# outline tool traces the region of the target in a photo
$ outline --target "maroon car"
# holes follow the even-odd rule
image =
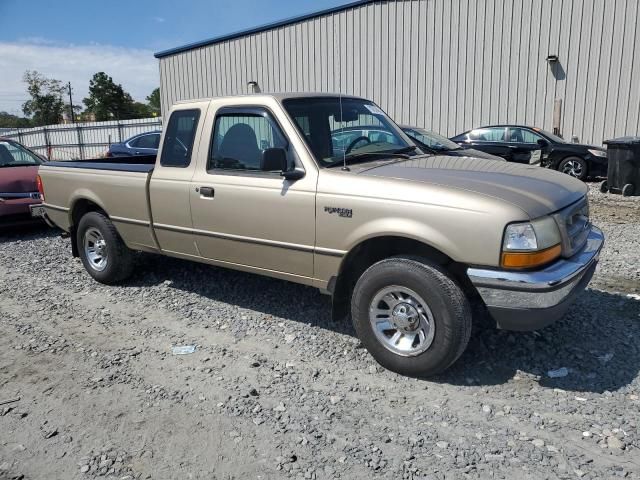
[[[0,227],[13,226],[30,223],[36,221],[30,214],[30,205],[39,204],[41,200],[36,183],[36,178],[38,171],[38,166],[44,162],[40,157],[15,141],[0,137]]]

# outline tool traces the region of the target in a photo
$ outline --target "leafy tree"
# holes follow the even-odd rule
[[[23,128],[30,127],[32,122],[27,118],[21,117],[2,111],[0,114],[0,128]]]
[[[34,126],[38,126],[59,123],[66,105],[62,99],[65,88],[61,81],[44,77],[43,75],[36,71],[26,71],[23,76],[23,80],[27,85],[27,91],[32,98],[23,104],[23,112],[32,118],[32,122]]]
[[[97,121],[101,121],[115,119],[123,119],[138,118],[139,109],[135,108],[135,103],[130,94],[126,92],[120,84],[116,84],[110,76],[103,72],[97,72],[90,81],[89,90],[89,96],[83,100],[87,111],[93,113]]]
[[[160,93],[159,88],[155,88],[149,96],[146,97],[147,103],[149,107],[152,114],[159,115],[161,108],[160,97]]]

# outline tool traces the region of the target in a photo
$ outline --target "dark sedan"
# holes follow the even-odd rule
[[[108,157],[118,157],[142,155],[156,155],[158,151],[159,147],[161,132],[159,131],[152,131],[134,136],[121,143],[112,144],[109,148],[106,155]]]
[[[443,136],[431,131],[419,127],[407,126],[401,126],[401,129],[424,151],[432,151],[441,154],[452,156],[462,156],[494,160],[505,161],[501,157],[476,149],[464,147],[454,142]]]
[[[38,221],[30,216],[30,206],[40,204],[41,198],[37,188],[36,179],[38,168],[43,162],[40,157],[17,142],[0,137],[0,227],[15,226]]]
[[[588,177],[607,176],[607,151],[601,147],[567,142],[557,135],[537,128],[518,125],[497,125],[484,127],[468,131],[451,138],[455,143],[500,156],[511,162],[524,163],[539,163],[544,166],[560,171],[582,180]]]

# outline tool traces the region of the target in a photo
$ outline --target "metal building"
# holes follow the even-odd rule
[[[397,122],[423,126],[449,136],[480,125],[503,123],[521,123],[559,131],[567,140],[575,136],[582,142],[599,143],[604,139],[640,133],[640,0],[400,0],[392,1],[366,0],[157,53],[160,63],[160,84],[163,114],[175,100],[251,92],[249,82],[256,81],[263,92],[302,91],[344,92],[373,99]]]

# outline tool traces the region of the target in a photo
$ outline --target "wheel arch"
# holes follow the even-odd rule
[[[79,256],[76,239],[77,226],[84,215],[90,212],[96,211],[102,213],[108,217],[106,211],[99,202],[94,198],[90,198],[90,196],[78,196],[72,201],[69,214],[70,235],[72,239],[72,254],[75,258]]]
[[[461,287],[466,292],[476,292],[466,274],[466,265],[458,262],[439,249],[423,241],[406,236],[392,234],[376,236],[364,239],[350,249],[342,261],[337,275],[331,279],[329,289],[332,294],[332,315],[335,320],[342,319],[348,314],[349,300],[355,283],[365,270],[378,261],[395,256],[410,256],[422,258],[437,265],[447,272]]]

